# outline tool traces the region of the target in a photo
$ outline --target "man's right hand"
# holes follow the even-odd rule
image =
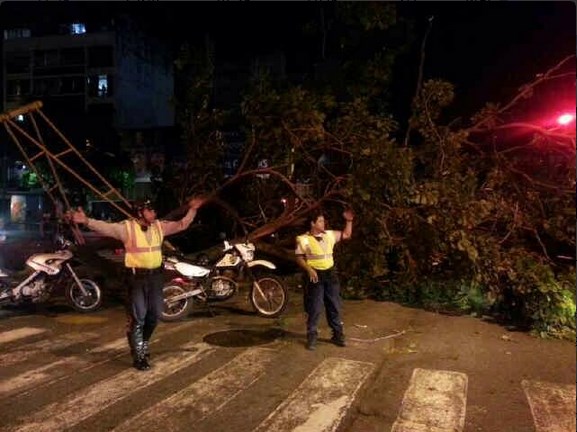
[[[313,283],[317,283],[318,281],[318,275],[315,269],[311,268],[310,267],[307,271],[309,276],[310,281]]]
[[[87,224],[88,222],[88,218],[81,207],[78,207],[77,210],[70,210],[67,212],[69,217],[74,223],[79,224]]]

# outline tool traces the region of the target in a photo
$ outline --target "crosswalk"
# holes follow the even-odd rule
[[[418,432],[422,430],[428,430],[452,432],[460,432],[464,430],[465,419],[467,386],[468,382],[466,374],[450,371],[428,370],[417,368],[413,372],[408,388],[403,399],[401,411],[390,432]]]
[[[287,375],[286,344],[275,342],[262,346],[228,349],[197,340],[185,342],[155,355],[152,370],[143,372],[115,363],[128,356],[125,337],[97,342],[99,335],[94,332],[53,335],[51,330],[39,327],[24,327],[0,332],[0,432],[108,431],[121,432],[144,431],[202,431],[209,430],[259,432],[333,432],[346,430],[346,419],[362,396],[362,388],[370,386],[378,366],[374,362],[347,358],[343,355],[316,356],[314,363],[306,366],[298,378],[286,378],[284,395],[253,416],[248,410],[243,426],[227,424],[226,410],[243,408],[255,388],[274,387],[274,373]],[[465,432],[465,425],[469,384],[467,374],[457,371],[415,368],[400,399],[394,422],[379,429],[388,432]],[[575,413],[575,386],[528,380],[518,383],[524,393],[536,432],[572,432],[576,430]],[[188,330],[194,323],[184,321],[163,329],[162,338]],[[67,349],[85,343],[86,349],[71,350],[74,355],[62,355]],[[12,411],[15,406],[27,406],[21,413]],[[224,423],[215,430],[214,425],[222,417]],[[39,397],[42,392],[54,395],[48,398]],[[190,378],[190,370],[202,372]],[[201,426],[204,421],[210,422],[211,426]]]

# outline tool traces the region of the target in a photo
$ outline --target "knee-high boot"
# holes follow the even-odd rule
[[[143,341],[144,353],[145,357],[149,360],[150,359],[150,355],[149,342],[152,335],[156,326],[156,324],[152,324],[151,322],[145,322],[143,329]]]
[[[130,330],[126,332],[126,335],[130,351],[130,354],[133,359],[135,358],[135,350],[133,342],[132,332]]]
[[[130,345],[133,350],[133,365],[136,369],[141,370],[146,370],[150,369],[150,365],[145,355],[144,349],[143,330],[143,325],[134,325],[131,330],[129,337],[129,341]]]

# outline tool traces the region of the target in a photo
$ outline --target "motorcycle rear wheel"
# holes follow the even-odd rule
[[[184,298],[174,301],[172,298],[186,294],[187,290],[182,287],[177,285],[167,285],[163,287],[163,310],[161,316],[161,320],[165,322],[170,322],[177,321],[187,316],[192,308],[193,300],[191,297]]]
[[[250,300],[253,307],[259,316],[270,318],[278,317],[285,309],[288,303],[288,294],[286,288],[275,276],[260,276],[253,284],[250,294]],[[254,286],[258,283],[258,287]]]
[[[66,296],[72,307],[78,312],[87,313],[97,310],[102,304],[102,293],[98,284],[91,280],[82,278],[80,281],[85,291],[89,294],[86,297],[74,281],[66,288]]]

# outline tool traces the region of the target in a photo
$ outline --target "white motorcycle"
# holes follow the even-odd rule
[[[164,269],[175,272],[179,275],[163,287],[164,309],[162,315],[162,321],[175,321],[184,317],[190,312],[193,305],[193,300],[197,300],[209,307],[211,302],[229,300],[239,289],[240,282],[245,280],[250,283],[249,296],[251,304],[258,315],[264,317],[271,318],[279,316],[287,306],[288,298],[287,289],[278,278],[270,274],[270,270],[275,270],[276,266],[270,261],[260,259],[254,260],[255,245],[250,242],[231,244],[225,239],[223,253],[214,266],[198,265],[183,261],[175,256],[165,257],[164,262]]]
[[[102,303],[101,290],[97,283],[92,280],[78,277],[72,266],[74,255],[69,249],[72,243],[60,236],[56,241],[57,246],[55,251],[50,253],[39,253],[31,255],[26,261],[27,270],[23,272],[22,280],[18,280],[21,272],[9,274],[6,270],[0,270],[0,305],[15,305],[45,302],[56,288],[64,288],[67,301],[77,312],[91,312],[99,308]]]

